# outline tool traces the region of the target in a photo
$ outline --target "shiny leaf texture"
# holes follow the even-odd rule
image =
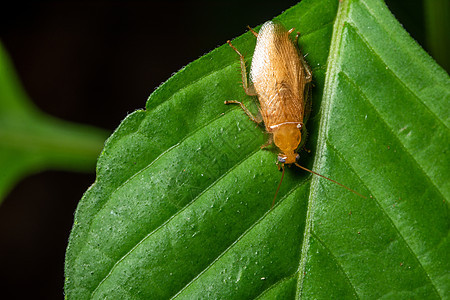
[[[270,206],[281,175],[275,164],[277,152],[259,148],[268,138],[237,106],[224,106],[223,100],[242,100],[255,110],[254,100],[245,95],[240,84],[239,62],[234,51],[223,45],[184,68],[156,90],[150,97],[145,111],[137,111],[127,117],[109,139],[98,162],[97,179],[79,203],[67,251],[65,292],[68,299],[104,298],[163,299],[235,299],[262,298],[275,299],[428,298],[445,298],[449,293],[448,199],[449,195],[448,123],[449,77],[408,35],[381,2],[373,0],[357,1],[305,0],[276,18],[288,28],[295,27],[301,34],[299,44],[314,72],[313,107],[307,127],[310,133],[307,145],[311,153],[301,152],[303,164],[356,190],[368,198],[362,198],[334,184],[295,168],[288,168],[274,208]],[[253,35],[248,32],[232,42],[250,61],[255,42]]]

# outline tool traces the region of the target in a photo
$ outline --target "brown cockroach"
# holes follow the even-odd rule
[[[243,87],[247,95],[259,97],[259,110],[263,120],[253,115],[241,102],[233,100],[225,101],[225,104],[239,104],[252,121],[259,124],[264,121],[265,128],[269,135],[269,142],[260,147],[262,148],[269,146],[273,141],[280,151],[277,162],[283,171],[282,176],[273,201],[272,207],[284,176],[284,164],[295,164],[297,167],[335,183],[364,198],[366,198],[344,185],[336,181],[317,173],[302,166],[298,163],[300,157],[297,152],[302,144],[302,135],[306,136],[305,124],[310,108],[308,104],[308,87],[312,80],[312,73],[302,54],[297,47],[299,34],[297,33],[294,44],[289,36],[295,29],[286,30],[280,23],[269,21],[262,25],[261,30],[257,34],[253,29],[249,28],[252,33],[257,37],[257,41],[250,70],[250,78],[251,86],[248,82],[244,56],[228,41],[231,48],[238,54],[240,59]]]

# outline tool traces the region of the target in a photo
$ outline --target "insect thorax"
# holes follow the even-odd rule
[[[298,123],[293,122],[289,122],[275,127],[272,131],[275,145],[279,148],[282,153],[280,156],[285,156],[286,162],[287,164],[294,163],[296,159],[297,154],[295,153],[301,141],[301,132],[299,128]]]

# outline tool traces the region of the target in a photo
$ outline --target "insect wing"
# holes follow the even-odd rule
[[[276,125],[287,122],[303,122],[303,117],[305,104],[303,99],[304,87],[306,81],[305,74],[299,58],[299,53],[294,44],[289,37],[288,31],[280,24],[272,22],[266,22],[262,27],[259,33],[251,67],[250,78],[257,93],[260,104],[260,108],[267,130]]]

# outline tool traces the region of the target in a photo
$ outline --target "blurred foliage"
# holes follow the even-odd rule
[[[103,130],[89,126],[67,122],[47,115],[34,106],[26,94],[15,72],[12,64],[2,44],[0,42],[0,164],[1,168],[0,177],[0,203],[8,192],[18,180],[29,174],[47,169],[55,169],[90,172],[95,170],[96,159],[100,153],[108,133]]]

